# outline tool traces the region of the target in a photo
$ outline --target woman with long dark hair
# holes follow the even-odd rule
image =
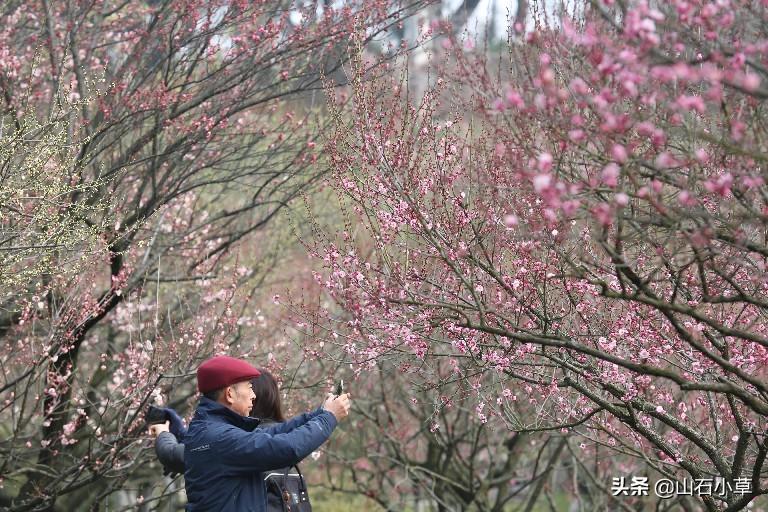
[[[252,403],[252,408],[249,416],[261,419],[264,422],[284,422],[285,420],[277,381],[267,370],[259,368],[261,375],[251,381],[252,388],[256,396]]]

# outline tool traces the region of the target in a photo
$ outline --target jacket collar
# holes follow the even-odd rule
[[[208,421],[229,424],[250,432],[259,425],[260,420],[257,418],[242,416],[234,411],[219,403],[202,396],[200,399],[195,413],[194,420]]]

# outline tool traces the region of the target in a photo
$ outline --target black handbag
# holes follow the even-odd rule
[[[306,485],[302,473],[297,466],[291,466],[280,472],[270,472],[265,475],[265,481],[267,489],[267,508],[268,512],[311,512],[312,508],[310,503]],[[296,473],[290,473],[295,467]]]

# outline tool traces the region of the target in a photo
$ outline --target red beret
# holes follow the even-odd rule
[[[260,376],[260,371],[246,361],[228,356],[218,356],[207,360],[200,365],[197,371],[197,376],[198,388],[201,393],[217,390],[238,382],[249,380]]]

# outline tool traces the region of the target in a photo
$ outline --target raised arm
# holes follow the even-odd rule
[[[163,465],[165,473],[184,473],[185,469],[184,460],[184,445],[178,441],[175,435],[169,432],[168,427],[168,421],[164,424],[152,425],[150,428],[150,434],[156,437],[155,442],[155,451],[158,458]]]
[[[308,413],[302,413],[284,422],[276,423],[263,426],[265,427],[260,427],[262,431],[274,435],[287,433],[303,425],[322,412],[323,408],[319,408]]]
[[[329,394],[324,404],[317,409],[308,413],[302,413],[284,422],[272,424],[264,426],[261,430],[273,435],[287,433],[303,425],[312,419],[316,417],[325,410],[330,410],[335,400],[339,400],[339,404],[345,400],[349,402],[349,394],[341,395],[346,398],[339,397]],[[333,412],[340,412],[338,411],[330,411]],[[347,416],[345,411],[344,416]]]
[[[273,470],[296,464],[318,448],[329,438],[337,423],[337,418],[342,419],[348,414],[350,403],[346,395],[327,400],[322,409],[310,414],[311,418],[301,425],[287,432],[274,434],[262,429],[246,432],[236,428],[229,429],[227,433],[216,445],[220,460],[235,473]]]
[[[184,473],[185,469],[184,462],[184,453],[185,449],[183,444],[178,442],[173,434],[166,432],[162,432],[157,438],[155,444],[155,450],[158,457],[167,472],[174,473]]]

